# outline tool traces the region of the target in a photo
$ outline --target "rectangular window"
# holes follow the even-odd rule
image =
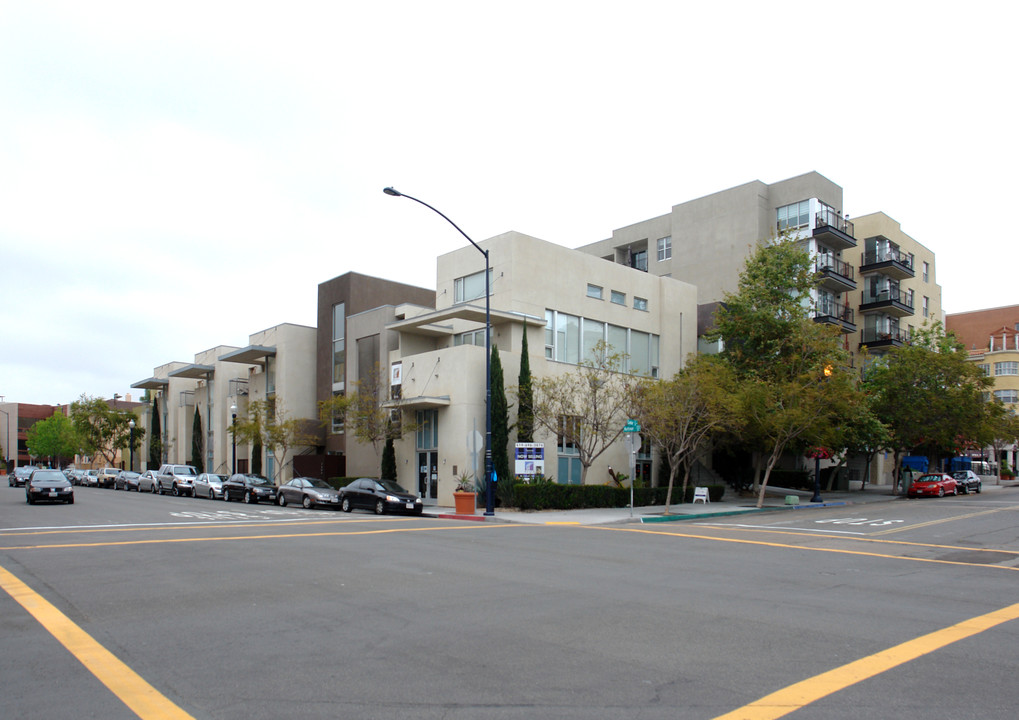
[[[790,230],[807,227],[809,223],[809,200],[805,200],[800,202],[781,207],[777,209],[777,227],[778,231]]]
[[[929,317],[930,308],[929,307],[929,297],[925,296],[923,298],[923,303],[922,310],[924,318]]]
[[[630,259],[630,267],[647,273],[647,250],[640,250],[638,251],[632,251]]]
[[[630,335],[629,372],[636,375],[651,376],[650,347],[650,338],[649,334],[641,331],[631,330]]]
[[[485,272],[481,271],[476,273],[459,278],[454,281],[454,303],[462,303],[485,297]],[[489,286],[491,283],[491,270],[489,270]]]
[[[923,261],[922,274],[922,279],[925,283],[929,282],[929,263]]]
[[[624,354],[627,352],[627,338],[628,332],[626,328],[608,324],[608,328],[606,340],[608,348],[608,352]]]
[[[545,357],[552,360],[554,351],[554,314],[552,310],[546,310],[545,314],[546,318],[545,335]]]
[[[1019,403],[1019,390],[1011,389],[1006,390],[995,390],[994,393],[995,398],[1005,404],[1014,404]]]
[[[658,239],[657,244],[657,260],[660,262],[672,258],[672,250],[671,235]]]
[[[333,350],[333,383],[345,383],[345,303],[338,303],[333,306],[332,330]]]
[[[580,326],[579,317],[557,312],[555,337],[556,351],[556,361],[578,364],[580,357]]]
[[[331,417],[331,432],[335,434],[342,434],[344,431],[344,414],[342,413],[334,412]],[[342,392],[334,392],[332,397],[339,397],[345,394]]]
[[[1019,362],[1015,361],[1008,361],[1004,362],[995,362],[995,375],[1000,376],[1004,375],[1011,376],[1019,375]]]
[[[604,341],[604,323],[584,318],[583,321],[583,358],[587,360],[598,360],[595,353],[598,343]]]
[[[612,290],[610,297],[612,303],[625,306],[626,304],[626,294],[620,291]]]
[[[466,332],[454,336],[454,346],[467,345],[474,345],[484,347],[486,343],[485,334],[485,328]]]
[[[587,284],[587,297],[601,300],[603,297],[603,288],[599,286],[591,284]]]
[[[647,311],[648,307],[648,299],[644,298],[634,296],[633,308],[638,310]]]
[[[274,395],[276,390],[275,384],[276,376],[275,366],[276,364],[276,360],[275,356],[266,356],[265,372],[266,378],[266,395],[269,396]]]
[[[983,373],[987,377],[990,373],[990,368],[989,364],[979,364],[978,367]]]
[[[416,436],[416,450],[429,450],[438,448],[438,411],[435,409],[421,410],[416,412],[416,421],[417,425]]]
[[[560,418],[560,429],[557,436],[558,472],[557,481],[561,484],[581,484],[582,468],[579,455],[580,425],[578,418],[565,416]]]

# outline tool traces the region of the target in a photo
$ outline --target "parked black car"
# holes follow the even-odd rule
[[[380,515],[386,512],[398,512],[416,514],[421,514],[423,507],[422,500],[393,481],[368,478],[359,478],[340,490],[340,503],[342,511],[349,512],[355,508],[369,509]]]
[[[277,493],[275,485],[262,475],[237,473],[222,483],[223,500],[242,499],[246,503],[257,503],[261,501],[275,502]]]
[[[62,471],[49,469],[34,469],[25,486],[27,504],[33,504],[39,501],[62,502],[73,505],[74,499],[73,489],[70,482]]]
[[[965,470],[961,471],[956,471],[952,473],[952,477],[957,481],[957,489],[964,494],[971,492],[981,493],[982,487],[982,480],[971,470]]]
[[[308,509],[318,506],[338,507],[340,501],[336,489],[323,480],[317,478],[297,477],[282,485],[278,490],[277,501],[280,506],[284,506],[290,503],[299,503]]]
[[[138,492],[139,488],[139,483],[140,473],[125,470],[118,474],[114,481],[114,489],[119,490],[123,489],[129,491],[133,490]]]

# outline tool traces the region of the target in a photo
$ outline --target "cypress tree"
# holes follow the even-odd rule
[[[161,424],[161,420],[159,412],[158,399],[154,395],[152,403],[152,410],[150,431],[148,469],[159,469],[161,462],[161,447],[162,443]]]
[[[201,416],[197,404],[193,420],[192,437],[191,463],[199,474],[204,472],[203,451],[203,432]]]
[[[499,482],[496,488],[501,499],[508,500],[506,492],[512,490],[512,480],[509,470],[508,444],[509,436],[509,428],[508,405],[505,390],[503,371],[497,347],[493,345],[491,357],[491,391],[492,413],[492,465]]]
[[[391,436],[386,439],[382,454],[380,474],[380,478],[397,481],[397,469],[394,442]]]
[[[521,347],[521,354],[517,393],[518,397],[517,430],[517,442],[526,443],[533,442],[533,430],[534,426],[533,411],[533,392],[532,379],[529,364],[529,354],[527,336],[527,326],[525,322]]]
[[[252,445],[251,467],[249,472],[255,474],[262,474],[262,443],[260,438],[255,438],[255,439]]]

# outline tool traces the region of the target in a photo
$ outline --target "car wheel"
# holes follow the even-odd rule
[[[302,504],[305,509],[311,509],[314,507],[314,503],[309,496],[305,495]]]
[[[249,492],[245,492],[244,497],[244,504],[255,504],[256,500],[253,495]]]
[[[375,507],[375,512],[378,516],[384,514],[385,510],[385,503],[381,500],[377,500]]]
[[[980,494],[982,489],[982,483],[978,483],[978,484],[976,487],[975,492],[978,494]]]
[[[73,496],[66,501],[68,505],[69,504],[74,504],[74,500]]]
[[[944,497],[945,495],[945,491],[943,487],[940,487],[938,493],[938,497]]]
[[[285,507],[287,503],[285,495],[281,492],[280,492],[277,499],[279,506],[284,507]]]
[[[171,492],[174,497],[178,497],[180,495],[180,491],[177,485],[175,483],[172,487],[172,488]]]
[[[350,513],[352,510],[351,502],[349,498],[345,497],[341,501],[341,509],[343,512]]]
[[[229,495],[225,487],[222,491],[222,500],[225,502],[229,502]]]

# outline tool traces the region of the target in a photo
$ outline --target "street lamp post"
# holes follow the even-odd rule
[[[494,515],[494,498],[492,454],[491,349],[490,283],[490,259],[488,250],[484,250],[476,243],[446,215],[434,207],[419,199],[402,193],[391,187],[385,187],[383,193],[396,197],[405,197],[418,203],[428,208],[443,218],[467,239],[473,247],[483,255],[485,260],[485,273],[486,351],[486,419],[485,464],[486,508],[484,515],[489,516]]]
[[[134,466],[134,435],[136,424],[133,419],[128,422],[130,433],[129,447],[130,453],[130,461],[129,470],[133,472]]]
[[[232,423],[231,427],[232,429],[231,433],[232,437],[232,456],[231,473],[236,475],[236,433],[235,435],[237,412],[237,406],[235,403],[231,405]]]

